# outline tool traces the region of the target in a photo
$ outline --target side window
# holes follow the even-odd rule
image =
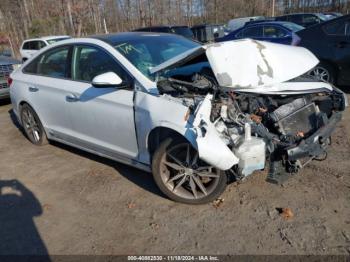
[[[45,42],[41,41],[38,41],[38,48],[41,49],[45,47],[46,46]]]
[[[260,26],[253,26],[255,27],[251,27],[244,30],[243,35],[245,37],[251,37],[253,38],[258,37],[262,37],[263,35],[263,28]]]
[[[28,73],[42,75],[52,77],[68,78],[69,68],[68,53],[69,55],[69,47],[59,47],[48,51],[38,57],[25,67],[23,70],[24,73]]]
[[[41,45],[41,41],[32,41],[30,45],[31,48],[30,49],[34,50],[38,50],[42,47],[40,47]]]
[[[72,63],[72,79],[74,80],[91,82],[94,77],[101,74],[109,72],[114,72],[123,80],[128,79],[128,75],[120,65],[115,61],[111,55],[101,49],[89,46],[76,46],[74,49]]]
[[[30,42],[26,42],[23,44],[23,48],[21,49],[29,50],[30,48]]]
[[[324,26],[323,27],[324,32],[329,35],[348,36],[350,36],[350,23],[349,19],[348,21],[340,20],[342,21],[336,21],[332,23],[330,23]]]
[[[281,38],[286,36],[287,34],[287,32],[281,28],[277,26],[269,25],[265,25],[264,28],[264,37],[273,38]]]

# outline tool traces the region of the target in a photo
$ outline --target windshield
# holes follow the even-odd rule
[[[173,33],[181,35],[188,38],[193,38],[193,36],[194,36],[192,31],[187,27],[175,27],[171,29]]]
[[[284,26],[289,29],[293,32],[295,32],[305,29],[304,27],[296,24],[294,23],[286,22],[282,24]]]
[[[147,77],[152,80],[154,80],[153,76],[150,74],[149,70],[154,67],[176,56],[193,48],[200,46],[200,44],[179,36],[168,34],[170,35],[166,35],[151,34],[149,35],[145,35],[123,42],[118,42],[114,43],[114,48],[116,49],[124,56],[141,72]]]
[[[58,38],[46,40],[48,43],[49,44],[53,44],[59,41],[65,40],[70,38],[68,37],[61,37],[63,38]]]

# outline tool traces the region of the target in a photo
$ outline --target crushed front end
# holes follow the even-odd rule
[[[236,179],[245,178],[257,170],[268,169],[267,181],[274,183],[283,183],[287,178],[296,173],[312,160],[324,160],[327,156],[327,148],[331,143],[331,136],[337,124],[341,119],[342,112],[348,105],[347,97],[343,92],[327,83],[300,76],[319,62],[307,49],[270,44],[248,40],[207,47],[206,52],[195,58],[175,65],[167,70],[158,81],[158,87],[160,94],[173,96],[189,108],[188,122],[196,134],[196,146],[201,159],[213,166],[234,175]],[[293,67],[288,71],[282,69],[286,58]],[[244,56],[251,58],[245,64]],[[297,65],[302,64],[302,69]]]

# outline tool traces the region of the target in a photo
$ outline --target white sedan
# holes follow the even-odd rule
[[[301,77],[319,62],[310,52],[303,48],[261,42],[248,39],[202,46],[180,36],[163,34],[133,32],[64,40],[43,49],[12,74],[10,92],[14,111],[28,139],[35,145],[43,145],[49,140],[55,140],[153,173],[155,181],[164,194],[174,200],[191,204],[206,203],[215,199],[224,191],[228,181],[242,179],[256,171],[264,169],[266,160],[271,163],[267,181],[282,184],[286,178],[299,171],[305,164],[314,159],[323,160],[326,156],[326,149],[330,142],[330,137],[347,104],[346,95],[327,83]]]

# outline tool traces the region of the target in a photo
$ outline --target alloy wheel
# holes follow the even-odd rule
[[[34,143],[39,143],[41,139],[42,135],[42,132],[39,124],[36,118],[30,108],[26,107],[22,109],[22,120],[24,129],[30,140]]]
[[[201,199],[211,194],[216,188],[219,182],[220,176],[220,172],[199,159],[197,151],[188,143],[181,143],[168,148],[163,156],[161,160],[161,173],[160,171],[161,178],[164,184],[171,192],[179,197],[187,199]]]
[[[313,76],[318,80],[325,82],[329,82],[330,80],[330,75],[329,71],[325,68],[320,66],[317,66],[309,72],[309,75]]]

